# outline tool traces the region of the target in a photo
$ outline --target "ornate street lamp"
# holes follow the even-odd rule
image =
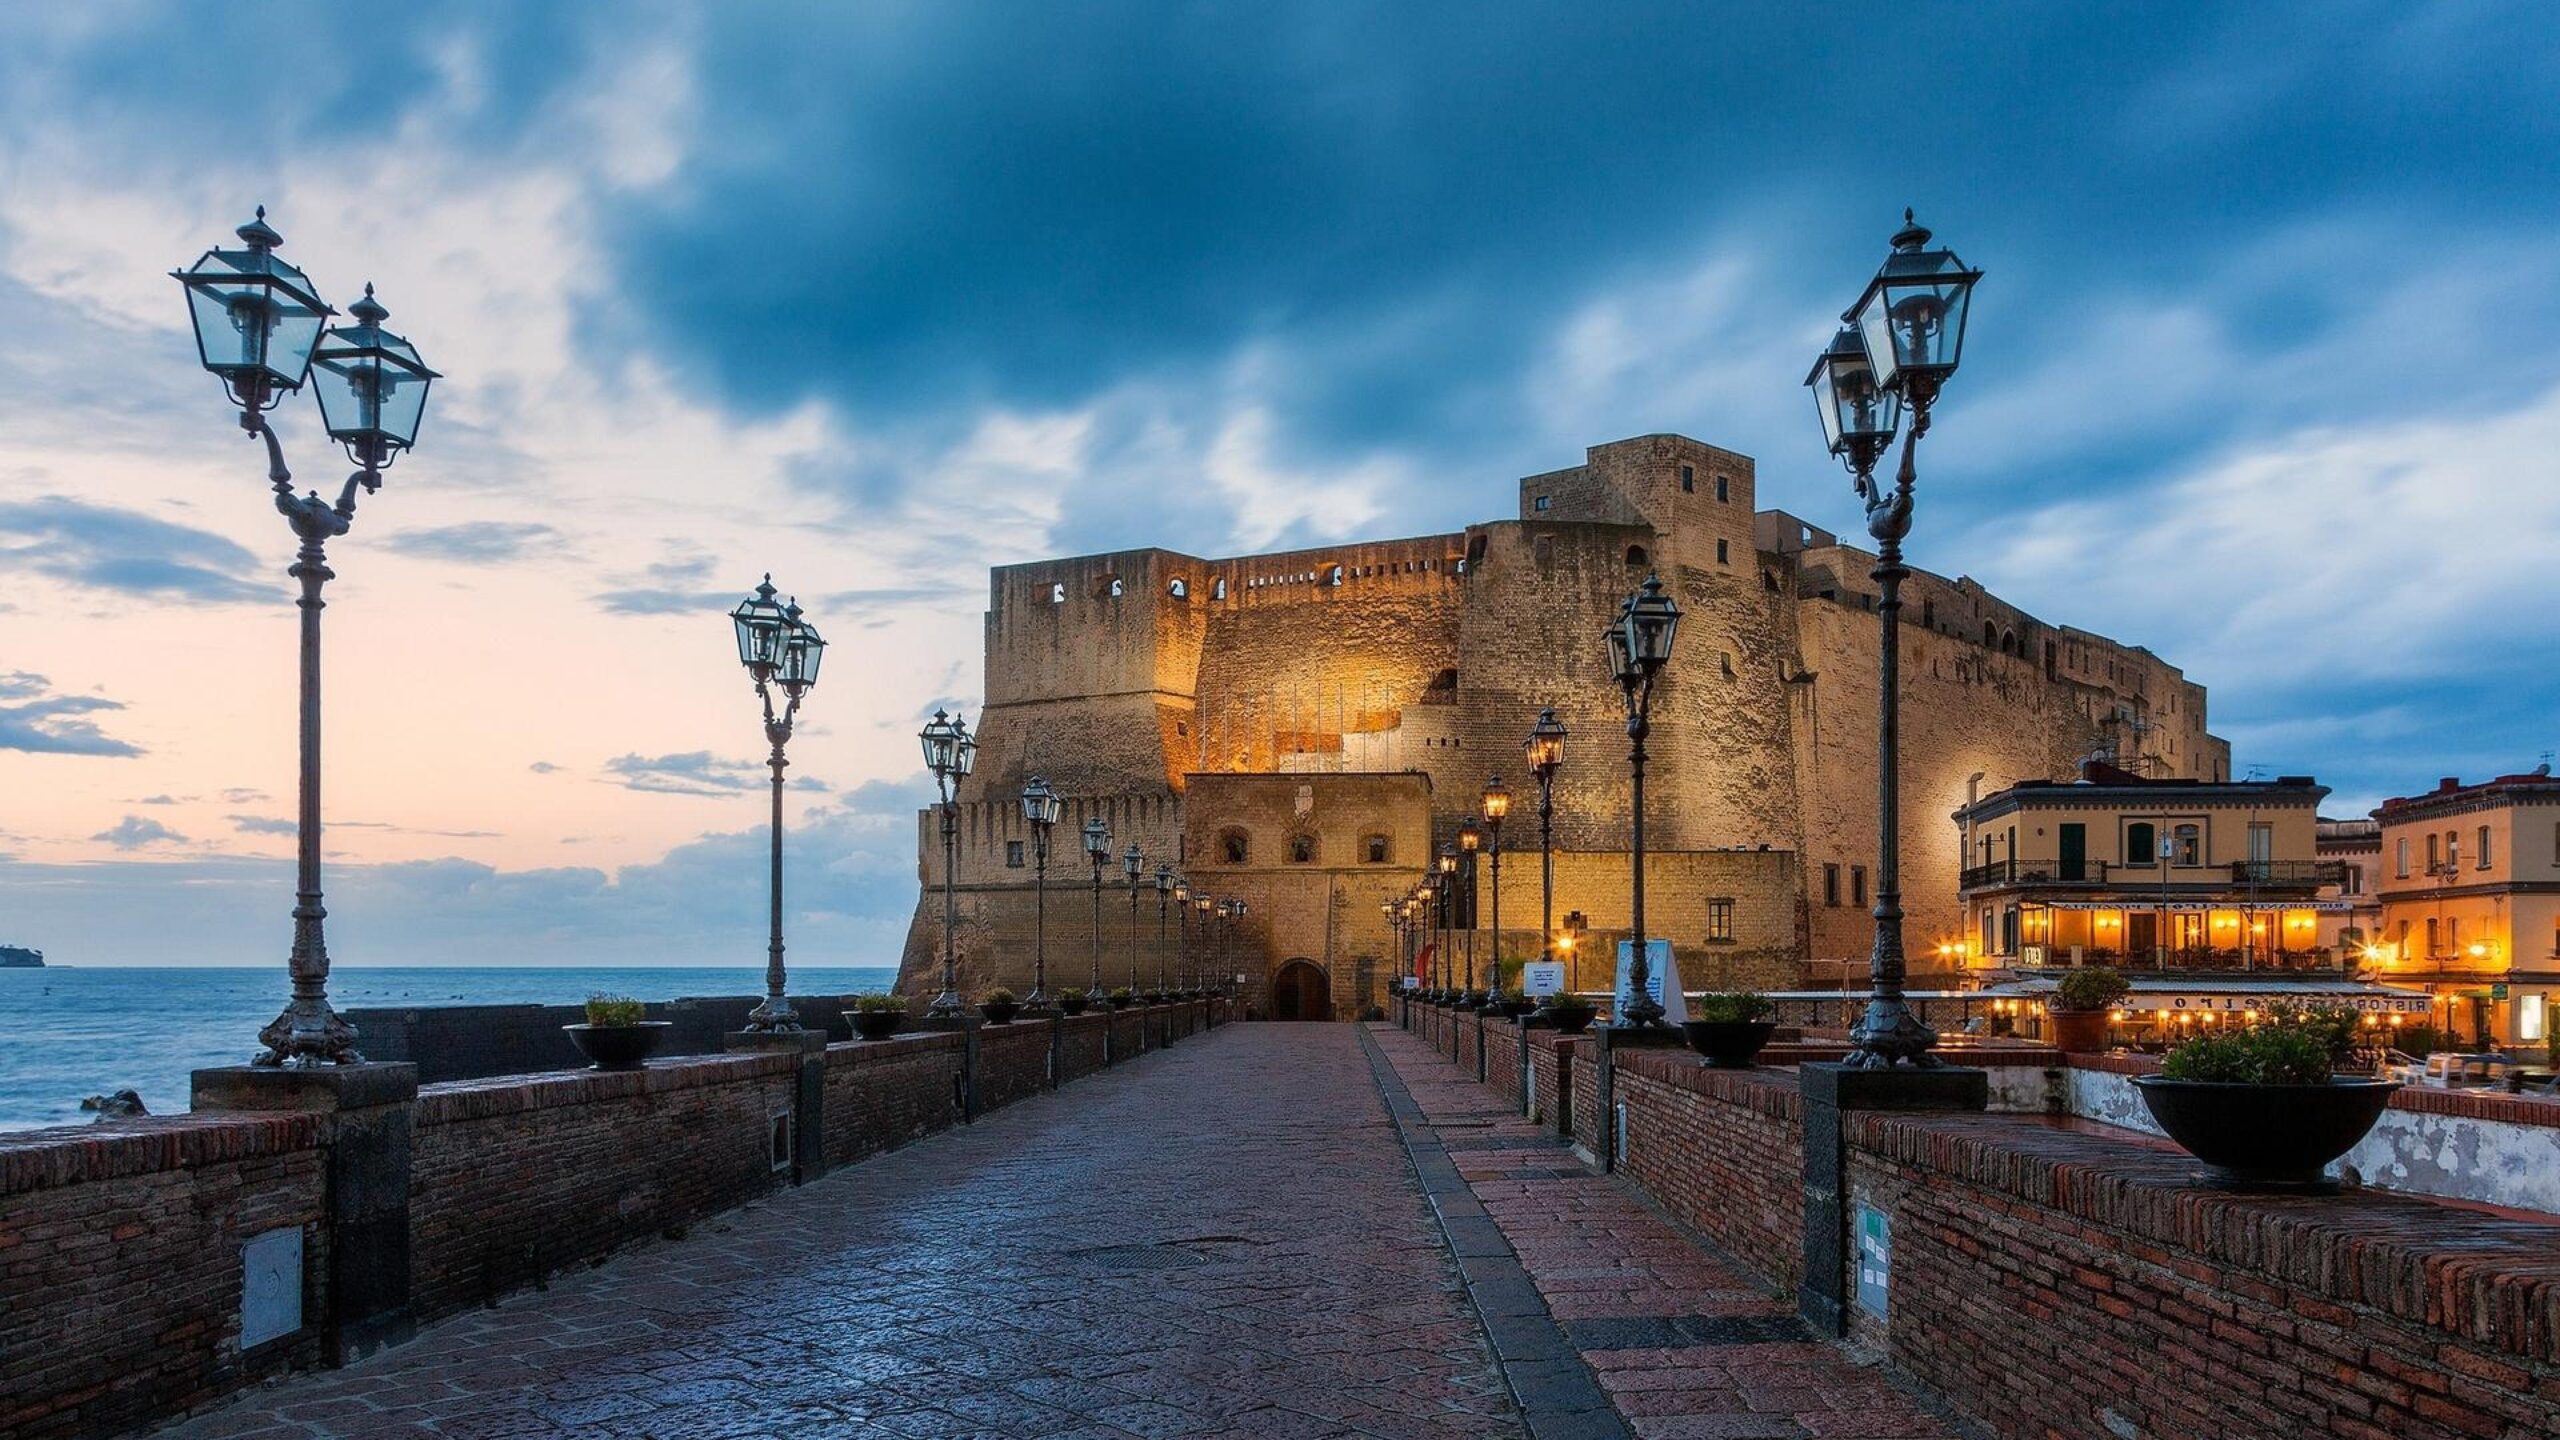
[[[1191,901],[1202,938],[1195,956],[1195,967],[1203,983],[1201,988],[1210,989],[1210,969],[1214,940],[1213,913],[1216,903],[1212,897],[1204,893],[1195,893]]]
[[[1934,400],[1959,363],[1971,290],[1984,272],[1966,267],[1949,249],[1927,249],[1931,236],[1906,209],[1905,226],[1892,237],[1892,251],[1857,303],[1841,316],[1846,327],[1818,359],[1806,383],[1814,389],[1827,446],[1851,471],[1879,556],[1871,575],[1881,587],[1878,854],[1869,1005],[1851,1032],[1852,1048],[1844,1063],[1856,1068],[1887,1068],[1901,1063],[1934,1068],[1936,1035],[1907,1005],[1898,864],[1898,637],[1903,543],[1912,524],[1916,442],[1927,432]],[[1873,467],[1891,441],[1902,409],[1910,411],[1898,473],[1889,492],[1873,480]]]
[[[765,999],[747,1015],[743,1030],[758,1033],[797,1033],[801,1028],[786,997],[783,924],[783,806],[787,747],[801,702],[815,684],[826,644],[795,603],[777,604],[769,573],[753,594],[730,612],[740,662],[751,673],[763,712],[771,775],[770,927]],[[787,700],[778,715],[770,697],[778,684]]]
[[[1621,687],[1627,716],[1632,784],[1631,829],[1631,907],[1632,951],[1629,1000],[1624,1014],[1612,1015],[1612,1025],[1621,1028],[1653,1026],[1660,1023],[1665,1008],[1650,996],[1645,908],[1644,869],[1644,780],[1650,707],[1656,683],[1670,656],[1681,612],[1655,576],[1651,574],[1622,606],[1618,620],[1606,634],[1612,670]]]
[[[1027,779],[1020,794],[1020,808],[1033,833],[1035,876],[1035,967],[1034,988],[1025,1001],[1025,1009],[1034,1014],[1046,1013],[1052,1003],[1045,989],[1045,874],[1049,859],[1052,829],[1061,814],[1062,800],[1044,778],[1035,774]]]
[[[1465,992],[1458,988],[1459,975],[1455,953],[1455,928],[1458,920],[1456,903],[1458,855],[1454,842],[1443,842],[1435,857],[1433,878],[1437,893],[1436,919],[1440,934],[1439,943],[1444,958],[1443,975],[1453,1000],[1463,1000]]]
[[[1103,872],[1111,857],[1111,837],[1106,823],[1098,812],[1082,827],[1082,839],[1092,869],[1091,960],[1089,996],[1092,1007],[1099,1011],[1107,1006],[1107,996],[1100,979],[1101,939],[1100,904]]]
[[[172,272],[186,292],[202,365],[222,381],[244,431],[265,441],[274,504],[301,543],[288,573],[300,583],[300,755],[296,897],[288,1003],[261,1032],[257,1065],[300,1068],[360,1062],[353,1029],[331,1008],[325,988],[329,972],[321,875],[321,589],[334,574],[325,561],[325,543],[349,531],[358,492],[378,492],[382,470],[413,445],[433,373],[407,341],[380,328],[388,313],[371,290],[349,310],[355,324],[324,329],[334,312],[299,269],[275,256],[282,237],[258,216],[236,230],[242,249],[211,248],[189,269]],[[266,412],[299,391],[317,368],[323,426],[358,466],[332,504],[313,491],[298,497]]]
[[[1524,744],[1524,758],[1538,786],[1541,872],[1541,960],[1554,960],[1552,833],[1553,806],[1552,795],[1554,778],[1562,762],[1567,729],[1557,719],[1553,707],[1543,708]]]
[[[1479,1004],[1484,997],[1477,990],[1474,950],[1475,918],[1474,910],[1476,858],[1483,845],[1482,829],[1474,818],[1470,817],[1461,822],[1458,832],[1458,846],[1464,858],[1463,880],[1459,897],[1459,919],[1465,930],[1466,977],[1465,988],[1470,1007]]]
[[[1145,861],[1140,847],[1133,840],[1121,858],[1129,889],[1129,925],[1128,930],[1130,979],[1128,988],[1134,1002],[1140,991],[1139,964],[1138,911]]]
[[[1491,973],[1489,990],[1502,989],[1502,937],[1500,899],[1501,888],[1502,826],[1509,810],[1512,796],[1497,773],[1489,779],[1480,796],[1480,807],[1491,871]]]
[[[1390,963],[1388,969],[1391,999],[1401,1003],[1406,998],[1401,967],[1401,932],[1396,903],[1391,899],[1384,899],[1379,904],[1380,914],[1388,929],[1390,942]]]
[[[976,743],[961,718],[938,709],[919,735],[924,755],[938,786],[941,815],[940,831],[944,855],[943,897],[944,901],[942,989],[924,1013],[928,1019],[951,1019],[966,1011],[956,986],[956,896],[955,887],[957,822],[956,807],[959,784],[973,771]]]
[[[1178,977],[1169,975],[1165,948],[1167,911],[1175,885],[1175,878],[1169,866],[1159,865],[1154,873],[1153,881],[1159,904],[1158,949],[1158,987],[1160,991],[1169,991],[1175,988]]]
[[[1236,901],[1221,899],[1215,904],[1218,963],[1221,971],[1220,986],[1227,985],[1224,975],[1232,973],[1232,923],[1235,912]]]

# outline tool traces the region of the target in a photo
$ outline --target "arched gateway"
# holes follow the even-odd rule
[[[1284,964],[1275,974],[1272,981],[1273,1019],[1281,1021],[1303,1020],[1320,1021],[1333,1019],[1328,975],[1322,967],[1305,958],[1294,958]]]

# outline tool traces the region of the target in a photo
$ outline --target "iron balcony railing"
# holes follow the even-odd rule
[[[2137,865],[2099,860],[2085,861],[2077,874],[2066,874],[2058,861],[2031,859],[2007,859],[1964,868],[1960,873],[1960,887],[1967,890],[2011,884],[2100,886],[2162,883],[2165,875],[2158,864]],[[2308,889],[2344,883],[2347,868],[2344,861],[2237,861],[2215,866],[2169,866],[2164,878],[2172,885],[2194,886],[2228,884],[2282,889]]]

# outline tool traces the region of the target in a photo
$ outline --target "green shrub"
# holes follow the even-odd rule
[[[626,1027],[645,1023],[646,1009],[644,1002],[628,996],[593,994],[586,1001],[584,1007],[587,1024],[598,1027]]]
[[[2356,1018],[2351,1011],[2284,1008],[2251,1026],[2195,1036],[2177,1045],[2165,1057],[2162,1074],[2173,1080],[2266,1085],[2312,1085],[2329,1083],[2336,1062],[2353,1043]]]
[[[1563,1015],[1588,1015],[1596,1013],[1593,1003],[1581,995],[1567,991],[1561,991],[1546,998],[1546,1008],[1552,1013]]]
[[[1017,1002],[1017,997],[1013,991],[1003,987],[995,987],[984,992],[979,998],[980,1004],[1012,1004]]]
[[[2132,990],[2129,982],[2115,970],[2101,965],[2072,968],[2057,984],[2053,1005],[2056,1010],[2070,1012],[2105,1011],[2120,1002]]]
[[[852,995],[846,1003],[856,1012],[866,1013],[894,1012],[904,1014],[908,1007],[905,998],[895,994],[874,993]]]
[[[1115,988],[1110,991],[1107,998],[1119,1001],[1125,1002],[1135,999],[1134,995],[1130,988],[1124,986]]]
[[[1775,1012],[1774,1003],[1764,995],[1754,992],[1722,992],[1702,995],[1692,1009],[1691,1018],[1702,1021],[1721,1023],[1751,1022],[1766,1019]]]

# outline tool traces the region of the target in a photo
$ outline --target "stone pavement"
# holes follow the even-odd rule
[[[160,1432],[164,1437],[361,1437],[365,1440],[743,1440],[747,1438],[1000,1436],[1513,1437],[1525,1431],[1350,1025],[1233,1025],[712,1221],[486,1310],[448,1320],[354,1367],[292,1379]]]
[[[1480,1212],[1534,1290],[1564,1344],[1558,1352],[1538,1351],[1535,1314],[1517,1317],[1526,1354],[1574,1354],[1588,1382],[1542,1358],[1512,1369],[1535,1432],[1542,1437],[1627,1435],[1660,1440],[1932,1440],[1957,1433],[1840,1346],[1820,1342],[1795,1319],[1794,1306],[1691,1238],[1623,1182],[1588,1172],[1557,1139],[1517,1115],[1509,1101],[1416,1037],[1390,1024],[1364,1027],[1377,1054],[1412,1099],[1406,1123],[1428,1185],[1431,1156],[1443,1151],[1465,1194],[1433,1194],[1455,1237]],[[1473,1259],[1462,1260],[1480,1296],[1501,1287],[1502,1261],[1480,1277]],[[1506,1362],[1515,1348],[1499,1312],[1529,1306],[1485,1305]],[[1460,1256],[1497,1248],[1460,1242]],[[1588,1399],[1590,1381],[1605,1398],[1605,1407]]]

